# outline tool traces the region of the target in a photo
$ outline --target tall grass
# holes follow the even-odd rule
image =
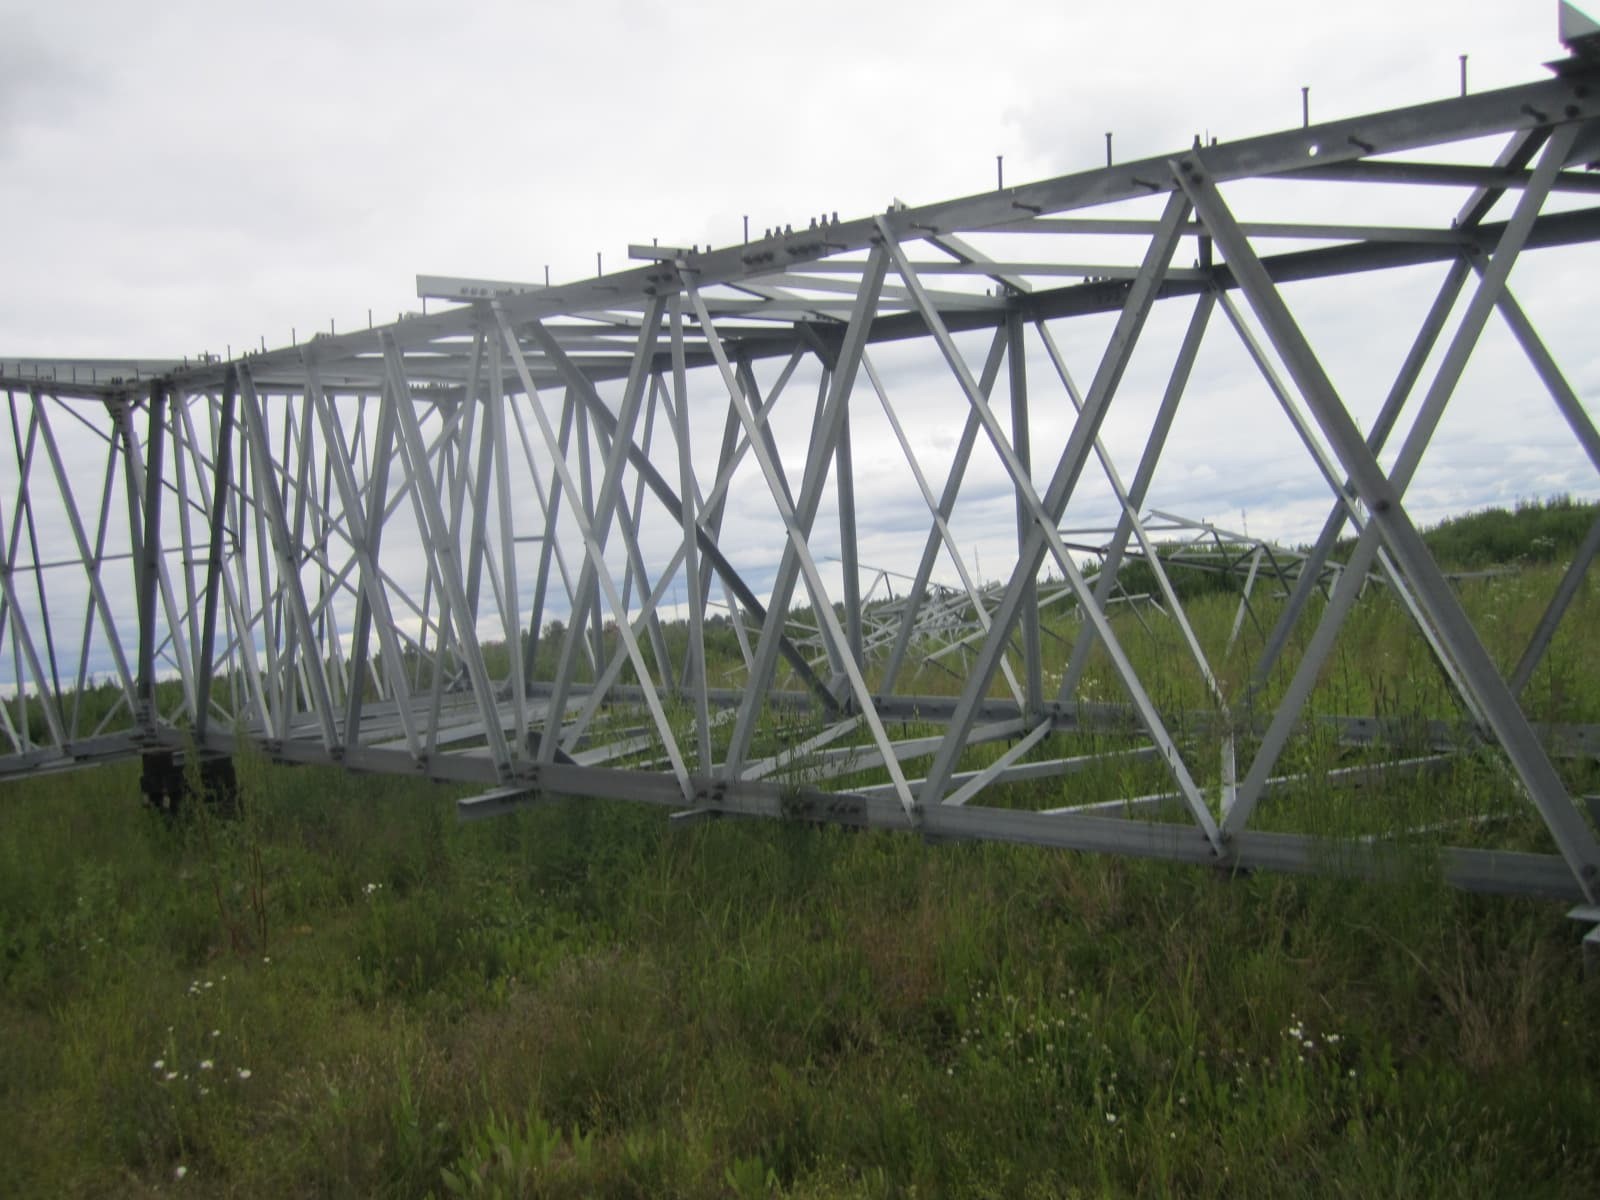
[[[673,831],[651,810],[572,801],[465,828],[451,822],[448,796],[426,787],[248,763],[244,773],[246,819],[202,833],[140,810],[131,773],[116,769],[20,787],[0,811],[0,1156],[15,1194],[140,1194],[184,1188],[207,1194],[746,1196],[1481,1194],[1589,1195],[1600,1178],[1595,1000],[1581,985],[1574,929],[1549,905],[1456,895],[1420,871],[1391,887],[1241,876],[995,845],[925,846],[909,838],[739,821]],[[238,945],[215,895],[248,896],[254,855],[264,864],[267,944]]]
[[[1440,884],[1424,847],[1386,884],[1252,876],[1003,845],[928,845],[906,836],[735,820],[672,827],[653,809],[562,800],[479,825],[457,826],[449,788],[278,766],[244,757],[238,820],[194,810],[173,822],[139,805],[136,767],[122,766],[13,785],[0,802],[0,1193],[21,1195],[684,1196],[688,1197],[1594,1195],[1600,1188],[1600,1000],[1581,975],[1577,934],[1559,905],[1457,894]],[[1262,807],[1256,824],[1344,836],[1424,825],[1496,817],[1496,843],[1538,846],[1538,822],[1514,825],[1514,793],[1491,755],[1464,754],[1442,774],[1389,782],[1377,796],[1326,787],[1327,770],[1407,748],[1351,749],[1313,722],[1290,744],[1281,769],[1301,779]],[[1458,710],[1419,640],[1383,592],[1364,600],[1312,698],[1311,713],[1376,713],[1396,718],[1396,740]],[[1128,650],[1209,789],[1217,769],[1205,694],[1171,627],[1122,617]],[[1585,591],[1524,698],[1539,720],[1597,720],[1594,595]],[[1561,566],[1557,563],[1461,584],[1463,599],[1502,666],[1514,663]],[[1160,791],[1170,782],[1158,764],[1109,759],[1102,767],[983,800],[1036,807]],[[1224,653],[1234,600],[1221,592],[1194,600],[1196,630],[1240,709],[1259,632]],[[771,714],[751,754],[771,754],[820,729],[817,719]],[[1038,757],[1124,748],[1124,732],[1098,729],[1047,738]],[[1118,700],[1122,684],[1097,657],[1084,698]],[[1056,613],[1046,643],[1062,659],[1076,626]],[[1571,762],[1569,785],[1594,786],[1593,763]],[[973,748],[961,766],[989,763],[1004,744]],[[779,776],[804,784],[811,763]]]

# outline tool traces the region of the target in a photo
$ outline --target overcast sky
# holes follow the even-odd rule
[[[991,189],[999,153],[1010,184],[1098,165],[1110,129],[1119,160],[1184,148],[1197,132],[1228,140],[1299,124],[1303,84],[1316,121],[1454,95],[1464,53],[1474,91],[1540,79],[1558,56],[1555,0],[1142,3],[757,2],[489,3],[128,2],[0,0],[0,356],[173,356],[267,344],[416,309],[416,273],[559,281],[624,266],[628,242],[729,243],[751,227],[879,211],[893,198],[922,203]],[[1424,471],[1411,498],[1419,517],[1558,491],[1596,494],[1595,478],[1502,334],[1470,368],[1432,475]],[[1187,410],[1161,473],[1163,506],[1290,540],[1313,534],[1328,503],[1304,464],[1240,474],[1235,461],[1282,438],[1218,399],[1252,371],[1235,346],[1207,350],[1199,401]],[[1412,323],[1362,327],[1362,299],[1334,286],[1296,310],[1357,412],[1374,409],[1442,273],[1414,271],[1384,286],[1410,307]],[[1591,411],[1600,383],[1591,302],[1569,305],[1569,288],[1595,271],[1589,251],[1520,265],[1512,281]],[[886,475],[862,528],[863,560],[904,568],[919,548],[892,516],[910,478]],[[974,469],[974,492],[993,491],[992,531],[967,510],[974,548],[1003,557],[1010,505],[995,464]],[[1149,417],[1133,400],[1107,425],[1106,438],[1130,476]],[[1085,320],[1062,343],[1080,383],[1090,376],[1110,323]],[[1131,372],[1128,387],[1155,395],[1187,311],[1155,318],[1169,350]],[[963,403],[945,376],[946,420],[930,422],[919,444],[950,453]],[[859,438],[855,457],[869,494],[878,458],[890,459],[886,425]],[[1047,463],[1066,436],[1066,419],[1035,437],[1035,461]],[[753,525],[741,535],[752,550],[771,535]],[[901,389],[928,378],[906,368]]]
[[[1301,85],[1310,85],[1313,117],[1328,118],[1452,95],[1465,52],[1474,89],[1530,81],[1557,55],[1555,0],[1345,1],[1332,6],[1255,2],[1095,4],[712,0],[565,3],[303,2],[0,0],[0,234],[6,286],[0,300],[0,354],[158,356],[289,341],[291,327],[305,332],[416,308],[415,273],[557,280],[592,274],[595,252],[620,268],[629,242],[726,243],[739,237],[744,213],[757,228],[835,210],[846,216],[880,210],[892,196],[923,203],[992,187],[997,153],[1013,183],[1095,165],[1112,129],[1119,159],[1180,148],[1202,129],[1225,140],[1299,123]]]

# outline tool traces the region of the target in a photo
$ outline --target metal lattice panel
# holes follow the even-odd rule
[[[1404,497],[1486,325],[1509,328],[1589,462],[1600,469],[1600,436],[1507,284],[1517,258],[1600,241],[1600,178],[1585,171],[1600,124],[1599,72],[1575,59],[1548,81],[1249,139],[855,220],[824,219],[728,248],[635,247],[643,266],[562,287],[422,276],[418,292],[450,308],[224,363],[0,361],[14,439],[0,530],[0,652],[9,673],[0,771],[12,776],[189,745],[227,753],[244,737],[281,759],[480,783],[491,790],[462,810],[476,816],[556,793],[637,799],[692,814],[780,815],[1226,864],[1308,870],[1329,866],[1330,840],[1314,831],[1259,828],[1262,802],[1298,780],[1281,762],[1348,616],[1369,579],[1380,579],[1425,640],[1460,717],[1423,730],[1424,746],[1326,774],[1376,791],[1490,746],[1548,845],[1446,849],[1445,871],[1463,885],[1597,899],[1600,843],[1552,756],[1594,756],[1600,740],[1590,727],[1536,728],[1519,701],[1600,544],[1592,530],[1510,675],[1500,672],[1407,512]],[[1241,352],[1328,491],[1322,535],[1301,553],[1183,521],[1281,590],[1243,685],[1219,673],[1155,542],[1180,526],[1148,509],[1155,472],[1204,347],[1222,340]],[[1412,345],[1370,429],[1360,430],[1285,295],[1352,275],[1374,281],[1367,319],[1413,320]],[[1179,669],[1197,682],[1196,703],[1176,710],[1127,648],[1118,568],[1131,557],[1146,563]],[[864,566],[858,484],[892,474],[918,518],[904,576]],[[963,486],[977,460],[998,478],[1017,533],[1000,583],[986,583],[953,530],[982,502]],[[1170,363],[1137,461],[1119,464],[1101,436],[1137,350]],[[1073,777],[1133,762],[1159,771],[1159,789],[1029,810],[1004,800],[1007,784]],[[914,411],[933,377],[961,402],[947,460],[928,460]],[[1422,319],[1378,314],[1385,271],[1433,269],[1438,296]],[[1062,522],[1091,485],[1113,505],[1090,577]],[[1343,196],[1361,221],[1322,222],[1241,215],[1287,193]],[[1080,389],[1061,331],[1096,315],[1106,336]],[[1338,869],[1376,872],[1384,861],[1373,837],[1339,843]],[[1322,722],[1352,744],[1386,737],[1378,715]],[[1091,661],[1116,682],[1114,697],[1086,694]],[[958,686],[946,696],[924,690],[940,672]]]

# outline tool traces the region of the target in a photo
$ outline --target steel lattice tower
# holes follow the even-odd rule
[[[1366,759],[1349,772],[1374,789],[1470,752],[1496,754],[1514,803],[1535,814],[1547,849],[1475,845],[1442,850],[1445,873],[1462,886],[1600,901],[1600,842],[1555,760],[1597,753],[1600,727],[1535,725],[1520,700],[1600,546],[1600,524],[1590,531],[1513,670],[1500,670],[1408,514],[1404,496],[1487,325],[1510,330],[1589,463],[1600,469],[1596,427],[1507,283],[1515,261],[1600,241],[1600,178],[1582,169],[1600,155],[1600,65],[1580,42],[1544,81],[1161,156],[858,219],[822,218],[722,248],[636,246],[634,268],[555,287],[422,276],[418,290],[444,309],[223,362],[4,360],[12,444],[0,515],[0,657],[10,670],[0,773],[15,777],[129,756],[228,755],[246,738],[275,759],[483,785],[463,814],[486,815],[554,794],[639,800],[689,815],[779,816],[1246,867],[1379,871],[1380,846],[1258,826],[1323,667],[1364,586],[1380,578],[1428,643],[1461,717],[1427,729],[1422,753]],[[1221,340],[1244,352],[1327,492],[1321,536],[1276,577],[1288,598],[1260,629],[1246,686],[1222,680],[1196,634],[1152,540],[1173,525],[1141,514],[1203,345]],[[1359,426],[1285,297],[1349,276],[1369,281],[1352,319],[1412,322],[1411,347],[1368,429]],[[863,590],[862,431],[870,427],[919,517],[915,564],[892,601]],[[1182,660],[1203,698],[1196,712],[1174,712],[1128,651],[1113,605],[1119,563],[1136,554],[1151,566]],[[1016,533],[999,585],[986,586],[951,531],[977,501],[962,489],[975,458],[1001,471]],[[1003,801],[1008,782],[1073,777],[1111,760],[1162,764],[1161,793],[1032,810]],[[1142,447],[1124,477],[1102,437],[1136,349],[1169,364]],[[963,403],[948,465],[925,466],[901,379],[937,370]],[[1241,215],[1262,181],[1300,195],[1338,189],[1360,221],[1279,223]],[[1091,579],[1062,522],[1089,479],[1110,490],[1116,512]],[[1385,273],[1428,266],[1438,291],[1422,319],[1383,310]],[[966,647],[954,695],[919,691],[930,636]],[[1069,370],[1060,332],[1097,318],[1106,335],[1081,389]],[[1358,743],[1384,738],[1379,716],[1321,716],[1319,728]],[[1049,645],[1041,613],[1056,603],[1081,615],[1073,645]],[[1424,226],[1406,215],[1420,191],[1450,198],[1448,219]],[[1041,412],[1069,415],[1060,455],[1039,455]],[[1089,699],[1082,687],[1094,656],[1109,664],[1119,695]],[[1058,734],[1098,739],[1089,749],[1047,754]],[[778,435],[779,408],[802,411],[801,435]],[[710,639],[738,665],[714,677]]]

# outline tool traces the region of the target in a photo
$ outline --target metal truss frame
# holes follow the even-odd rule
[[[1599,521],[1565,574],[1515,668],[1502,675],[1408,514],[1403,497],[1487,324],[1503,320],[1597,471],[1600,435],[1507,284],[1521,254],[1600,241],[1600,178],[1582,171],[1600,126],[1600,71],[1575,58],[1546,81],[1220,144],[850,221],[830,216],[730,247],[634,247],[642,266],[556,287],[420,276],[419,293],[445,309],[229,361],[0,361],[12,445],[0,506],[0,652],[11,674],[0,716],[0,776],[13,777],[188,746],[228,754],[246,739],[277,759],[483,785],[460,809],[472,819],[556,795],[636,799],[690,818],[745,814],[1034,843],[1229,867],[1380,874],[1390,868],[1381,841],[1259,828],[1263,803],[1302,778],[1278,768],[1292,739],[1311,726],[1358,744],[1389,736],[1378,717],[1306,717],[1307,701],[1369,574],[1386,581],[1426,641],[1460,713],[1425,729],[1426,747],[1327,772],[1326,783],[1383,789],[1466,750],[1503,761],[1507,790],[1537,816],[1537,846],[1441,848],[1442,870],[1460,886],[1600,901],[1600,841],[1553,759],[1600,751],[1600,729],[1535,725],[1519,701],[1600,549]],[[1297,554],[1143,511],[1206,339],[1235,339],[1326,485],[1330,512],[1314,545]],[[1291,285],[1432,265],[1443,280],[1370,431],[1360,431],[1285,298]],[[1228,643],[1249,614],[1262,642],[1245,693],[1230,695],[1169,578],[1155,540],[1181,525],[1236,549],[1250,580],[1270,569],[1286,596],[1271,625],[1242,602]],[[923,508],[920,555],[898,597],[873,598],[890,573],[863,565],[861,428],[880,413],[893,437],[872,445],[873,463],[893,452]],[[1150,563],[1203,711],[1164,709],[1115,612],[1118,567],[1132,556]],[[1362,212],[1427,188],[1459,194],[1449,221],[1274,222],[1238,216],[1260,183],[1299,189],[1359,188]],[[957,533],[974,460],[999,477],[1014,515],[1014,555],[998,581],[984,581]],[[1102,435],[1136,351],[1172,358],[1137,465],[1125,481]],[[1162,790],[1032,810],[1008,802],[1007,784],[1074,777],[1126,762],[1159,765]],[[949,461],[932,467],[909,414],[904,362],[917,353],[965,405]],[[1070,503],[1103,476],[1115,513],[1089,578],[1063,525]],[[1100,315],[1110,331],[1081,391],[1060,340],[1069,321]],[[966,654],[955,696],[915,691],[932,640]],[[1080,619],[1072,645],[1058,644],[1040,613],[1070,602]],[[1070,413],[1061,453],[1043,461],[1040,413]],[[1147,330],[1158,306],[1188,314],[1170,350]],[[1083,685],[1096,660],[1121,689],[1118,703],[1088,698]],[[1101,742],[1052,758],[1054,735]],[[739,540],[755,514],[767,523],[765,544]],[[738,666],[712,678],[716,638]],[[1356,546],[1343,565],[1331,556],[1347,528]]]

